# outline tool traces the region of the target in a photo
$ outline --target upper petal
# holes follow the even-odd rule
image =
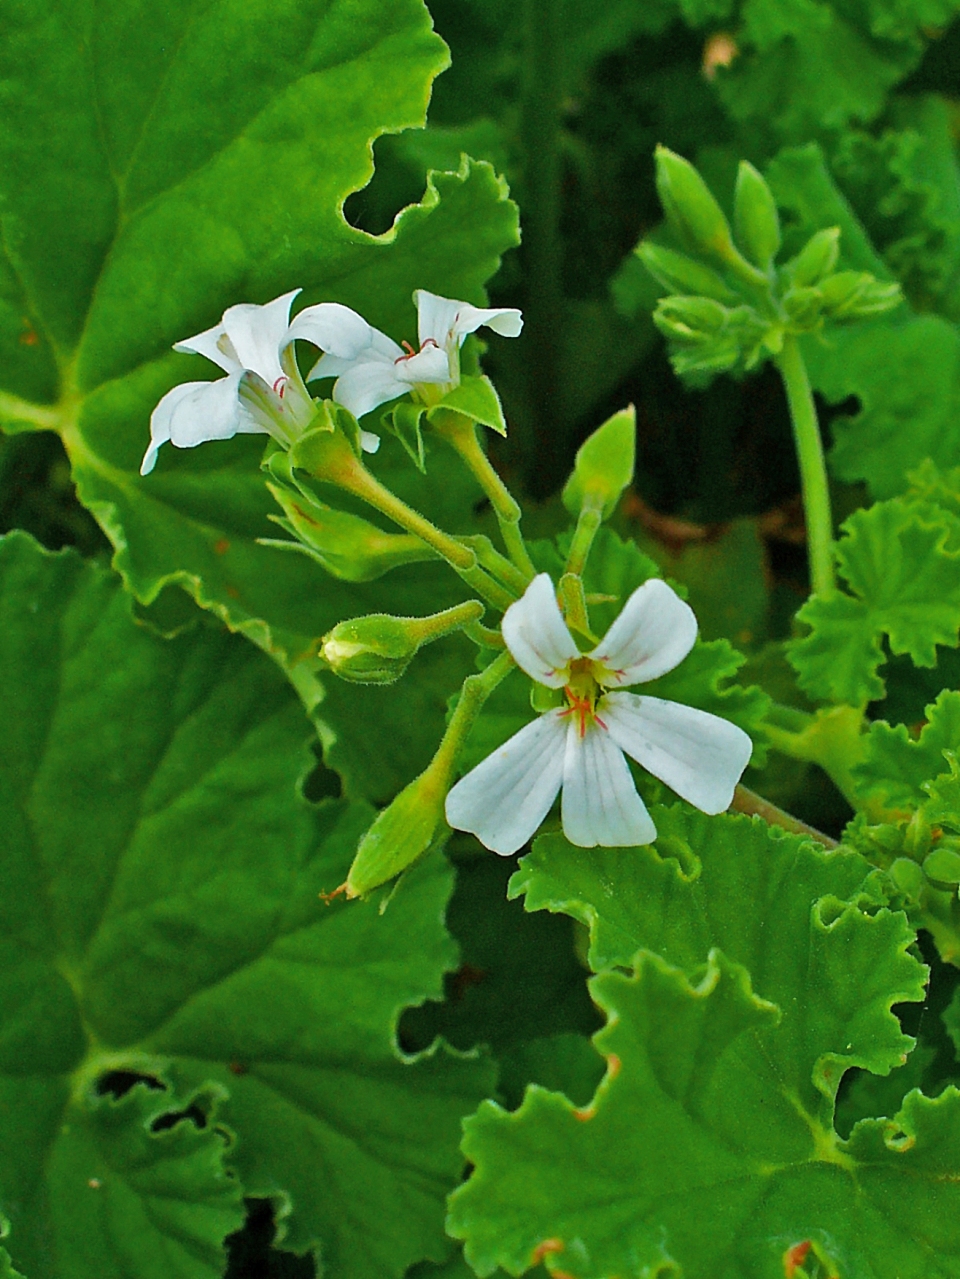
[[[257,373],[268,385],[273,386],[284,374],[280,362],[280,348],[288,328],[290,306],[301,290],[296,289],[263,305],[242,303],[228,308],[223,314],[223,325],[243,368]]]
[[[486,847],[502,855],[513,854],[528,841],[545,818],[560,788],[564,765],[566,726],[558,711],[550,711],[527,725],[461,779],[448,794],[445,807],[446,819],[452,828],[473,832]]]
[[[394,363],[378,358],[355,360],[333,386],[332,398],[347,409],[358,419],[379,405],[404,394],[409,390],[409,384],[398,379]]]
[[[508,607],[502,620],[502,633],[507,646],[519,666],[534,680],[549,687],[561,689],[568,681],[567,667],[580,653],[560,613],[551,579],[543,572],[533,579],[521,598]]]
[[[226,372],[230,373],[243,368],[223,325],[220,323],[204,331],[174,344],[173,350],[184,353],[198,353],[210,360]]]
[[[705,813],[716,814],[729,807],[737,784],[750,758],[753,743],[747,733],[727,720],[695,708],[653,697],[618,692],[604,696],[598,705],[598,713],[608,725],[610,736],[619,747],[683,798]]]
[[[604,727],[594,721],[581,738],[576,724],[571,720],[568,727],[565,751],[561,815],[564,834],[571,843],[581,847],[624,847],[651,843],[656,837],[656,828],[637,791],[622,751]]]
[[[413,294],[418,310],[418,333],[421,346],[431,339],[447,349],[455,342],[460,346],[466,336],[484,324],[504,336],[517,337],[522,329],[522,313],[515,308],[477,308],[468,303],[435,295],[425,290],[418,290]]]
[[[687,656],[695,641],[698,627],[693,610],[661,579],[650,579],[632,593],[621,612],[597,646],[589,655],[610,673],[600,681],[607,687],[619,687],[652,680],[677,666]]]
[[[352,361],[368,348],[372,348],[391,358],[397,358],[403,354],[402,349],[387,336],[374,328],[354,310],[339,303],[323,303],[302,309],[288,328],[283,340],[284,345],[298,339],[307,340],[329,354]]]

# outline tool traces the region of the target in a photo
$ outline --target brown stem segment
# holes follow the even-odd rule
[[[731,811],[762,817],[768,824],[776,826],[798,835],[806,835],[831,850],[839,847],[838,841],[793,816],[742,785],[737,785],[733,800],[730,806]]]

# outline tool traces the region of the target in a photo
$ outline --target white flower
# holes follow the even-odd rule
[[[522,327],[521,312],[514,308],[481,309],[460,301],[440,297],[421,289],[413,294],[418,310],[419,352],[404,349],[349,308],[338,303],[324,303],[303,309],[291,325],[290,336],[308,340],[325,352],[306,379],[337,377],[331,397],[359,418],[384,403],[412,391],[432,403],[460,382],[459,352],[466,335],[485,325],[503,336],[518,337]]]
[[[652,843],[657,829],[635,789],[624,752],[700,810],[713,815],[726,809],[752,752],[751,738],[740,728],[707,712],[650,696],[607,691],[652,680],[676,667],[692,649],[698,628],[693,612],[664,581],[652,578],[634,592],[598,646],[581,655],[562,617],[549,575],[539,574],[503,617],[502,630],[507,647],[520,667],[536,681],[552,689],[565,689],[566,706],[547,712],[522,729],[451,788],[446,801],[446,818],[451,827],[474,833],[485,846],[504,856],[517,851],[537,830],[562,787],[561,822],[565,836],[574,845],[616,847]]]
[[[160,445],[168,441],[183,449],[211,440],[227,439],[239,433],[268,433],[289,446],[314,416],[315,407],[296,365],[291,344],[295,337],[288,322],[291,304],[299,292],[298,288],[264,305],[238,304],[226,309],[219,324],[173,345],[176,351],[201,354],[221,368],[228,376],[212,381],[186,382],[175,387],[159,401],[150,418],[151,440],[140,469],[143,476],[153,470]]]

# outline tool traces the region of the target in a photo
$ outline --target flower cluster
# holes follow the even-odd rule
[[[404,349],[348,307],[337,303],[323,303],[303,309],[290,323],[289,312],[299,288],[264,305],[240,304],[226,309],[218,325],[174,344],[177,351],[204,355],[228,375],[222,379],[182,383],[163,396],[150,418],[151,438],[140,469],[143,476],[153,470],[160,446],[167,441],[182,449],[244,433],[267,433],[287,447],[309,426],[315,407],[295,360],[294,342],[306,340],[324,352],[305,380],[335,377],[332,398],[359,419],[380,405],[409,392],[431,404],[460,383],[459,351],[467,335],[484,325],[505,336],[518,336],[522,327],[521,313],[513,308],[485,309],[420,290],[415,292],[420,350]],[[364,430],[360,439],[365,450],[375,452],[379,444],[379,436]]]
[[[562,788],[561,818],[564,834],[574,845],[617,847],[650,843],[656,838],[656,828],[634,785],[624,754],[629,756],[706,814],[726,810],[752,751],[751,739],[742,729],[715,715],[663,699],[616,690],[653,680],[676,667],[686,657],[696,640],[697,624],[693,612],[663,580],[651,579],[634,591],[606,635],[588,654],[581,653],[562,617],[549,575],[540,573],[504,615],[501,632],[508,648],[520,668],[541,685],[564,692],[565,705],[546,712],[518,732],[452,787],[446,799],[446,818],[452,827],[474,833],[487,848],[506,856],[518,850],[536,832]]]

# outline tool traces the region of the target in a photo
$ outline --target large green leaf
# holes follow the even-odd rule
[[[421,0],[311,0],[307,5],[235,0],[203,8],[126,0],[82,19],[43,3],[25,9],[10,0],[5,22],[8,80],[0,105],[0,185],[7,247],[0,278],[14,310],[0,313],[0,420],[14,430],[29,424],[61,431],[81,496],[115,545],[115,564],[138,599],[149,604],[169,584],[181,586],[233,628],[242,631],[288,667],[308,706],[322,697],[311,655],[318,637],[339,619],[380,609],[410,614],[443,606],[443,570],[401,575],[392,589],[371,591],[334,581],[311,559],[257,543],[278,533],[267,517],[278,512],[257,469],[262,441],[243,437],[185,452],[166,447],[154,475],[138,476],[151,409],[171,385],[214,372],[207,360],[171,353],[171,343],[211,325],[232,302],[266,300],[299,285],[305,290],[297,305],[328,299],[344,302],[399,339],[416,336],[412,292],[417,286],[482,303],[484,283],[517,236],[516,210],[490,166],[464,161],[459,172],[432,177],[422,202],[405,210],[388,233],[374,238],[349,226],[341,213],[344,198],[371,178],[371,140],[386,131],[422,124],[432,81],[447,59]],[[335,694],[325,710],[326,737],[339,739],[350,790],[382,800],[424,765],[442,725],[438,708],[457,680],[438,670],[429,694],[412,708],[424,740],[411,745],[397,715],[384,721],[398,747],[376,785],[363,771],[357,726],[366,716],[351,703],[338,715]],[[452,487],[455,532],[471,530],[474,487],[457,484],[450,466],[432,477],[435,486]],[[388,480],[394,476],[387,457],[372,464]],[[420,659],[423,669],[443,660],[433,649]]]
[[[863,741],[863,760],[852,769],[858,791],[863,797],[877,804],[885,813],[903,815],[914,811],[929,798],[921,787],[947,770],[943,751],[960,751],[960,692],[944,690],[933,704],[926,708],[924,725],[917,737],[912,737],[905,725],[891,725],[882,720],[872,723]]]
[[[436,1049],[414,1060],[400,1055],[394,1034],[402,1008],[440,994],[442,973],[456,965],[456,948],[441,924],[452,872],[438,856],[409,877],[383,917],[374,903],[324,906],[317,894],[342,882],[371,810],[331,800],[312,810],[298,795],[310,725],[280,671],[246,642],[205,626],[167,643],[134,622],[118,580],[70,555],[50,556],[21,534],[0,542],[0,797],[5,832],[0,967],[0,1085],[5,1122],[0,1133],[0,1207],[10,1219],[12,1260],[34,1279],[99,1276],[214,1278],[221,1262],[221,1240],[241,1222],[240,1191],[287,1198],[290,1247],[320,1246],[331,1279],[398,1275],[416,1259],[445,1257],[441,1205],[461,1166],[456,1146],[459,1118],[490,1087],[486,1064]],[[130,1075],[151,1081],[114,1104],[97,1092]],[[187,1110],[189,1117],[171,1127],[155,1118]]]
[[[917,666],[935,667],[937,644],[956,647],[960,639],[960,520],[936,505],[893,498],[856,512],[844,523],[836,551],[839,570],[852,592],[812,597],[796,615],[811,631],[790,645],[789,658],[798,673],[800,686],[812,696],[858,705],[884,697],[885,685],[877,671],[886,660],[882,641],[885,636],[892,654],[907,654]]]
[[[823,1247],[840,1273],[897,1277],[960,1274],[960,1229],[948,1221],[940,1179],[960,1156],[960,1094],[945,1094],[937,1103],[908,1098],[901,1140],[896,1122],[867,1121],[842,1143],[833,1128],[834,1098],[843,1073],[854,1065],[885,1075],[912,1047],[890,1010],[894,1003],[923,997],[925,969],[907,951],[914,937],[903,915],[877,907],[866,862],[848,851],[829,853],[802,839],[773,831],[757,818],[706,817],[676,808],[657,811],[658,849],[577,850],[558,835],[540,837],[512,883],[511,892],[525,893],[527,909],[561,910],[591,926],[590,962],[595,969],[637,964],[635,975],[604,974],[590,984],[609,1021],[594,1043],[607,1060],[607,1075],[590,1106],[577,1111],[563,1095],[530,1088],[521,1110],[510,1116],[488,1102],[468,1124],[465,1150],[477,1172],[451,1199],[451,1232],[467,1240],[467,1256],[482,1275],[498,1264],[517,1275],[546,1255],[548,1268],[594,1279],[615,1273],[672,1272],[708,1277],[776,1276],[786,1249],[809,1238]]]

